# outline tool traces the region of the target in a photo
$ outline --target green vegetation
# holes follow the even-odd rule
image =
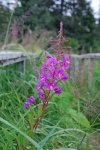
[[[97,133],[99,132],[100,120],[100,113],[98,110],[98,114],[93,114],[92,111],[97,111],[100,101],[99,102],[100,92],[99,90],[100,86],[100,72],[98,69],[98,63],[94,64],[96,65],[94,72],[93,84],[90,90],[87,86],[83,87],[77,83],[77,79],[71,78],[68,82],[61,83],[61,87],[63,88],[63,92],[60,96],[54,95],[49,103],[49,105],[45,112],[44,116],[37,129],[34,133],[34,130],[33,132],[34,116],[38,116],[41,110],[37,111],[34,105],[28,109],[24,108],[24,103],[30,95],[34,95],[38,104],[39,102],[37,92],[33,89],[37,84],[37,80],[38,72],[39,68],[44,61],[44,56],[43,56],[34,60],[31,59],[27,62],[25,75],[24,75],[18,71],[18,65],[10,65],[6,67],[0,69],[0,125],[1,123],[0,130],[0,150],[20,150],[25,148],[23,147],[27,147],[27,149],[32,150],[38,149],[39,150],[50,150],[62,148],[70,148],[73,150],[99,150],[99,138],[97,138]],[[95,142],[93,143],[93,139]]]
[[[7,43],[17,43],[13,50],[22,51],[27,53],[29,51],[36,52],[40,53],[39,57],[35,59],[30,58],[26,63],[26,70],[25,74],[19,72],[19,68],[18,64],[11,65],[4,67],[0,68],[0,150],[66,150],[100,150],[100,80],[100,76],[99,59],[94,62],[94,70],[93,79],[90,87],[86,81],[84,87],[81,85],[78,78],[71,74],[68,81],[60,82],[60,86],[63,91],[61,95],[53,95],[49,102],[45,103],[46,108],[42,117],[43,108],[42,101],[40,101],[38,96],[38,92],[34,89],[37,84],[38,86],[38,78],[40,69],[46,58],[45,59],[46,54],[50,53],[50,49],[49,40],[57,42],[52,40],[56,35],[58,31],[59,27],[59,22],[62,20],[64,24],[64,35],[70,41],[66,45],[64,41],[64,46],[72,46],[72,53],[79,53],[79,54],[91,51],[92,52],[98,52],[100,48],[100,36],[99,32],[100,28],[100,18],[98,19],[98,23],[96,23],[96,19],[94,17],[93,12],[90,6],[90,3],[85,0],[63,0],[59,3],[57,3],[57,0],[19,0],[21,4],[12,12],[9,8],[5,7],[0,3],[0,23],[0,49],[3,45],[5,49]],[[37,105],[32,105],[28,108],[24,108],[24,104],[31,95],[35,96]],[[35,131],[34,125],[37,118],[40,118],[40,121]],[[85,74],[85,82],[87,79],[87,74]],[[13,36],[11,35],[13,30]]]
[[[82,54],[80,53],[99,52],[100,48],[100,20],[99,11],[98,14],[98,18],[95,18],[94,13],[92,9],[89,1],[85,0],[71,0],[73,1],[67,0],[63,0],[59,1],[55,0],[33,0],[35,1],[29,0],[19,0],[20,4],[14,10],[13,18],[12,19],[12,23],[10,27],[9,33],[10,41],[14,42],[12,36],[11,38],[11,33],[15,25],[18,31],[18,42],[24,45],[26,42],[26,46],[31,40],[31,45],[33,40],[33,44],[34,46],[34,41],[36,42],[40,40],[41,32],[43,30],[45,30],[46,35],[42,35],[42,38],[49,37],[47,36],[49,32],[57,33],[59,29],[59,22],[62,21],[64,22],[64,36],[71,38],[78,42],[77,50],[72,48],[72,52]],[[0,35],[0,41],[3,45],[4,43],[4,36],[6,32],[7,27],[6,29],[4,26],[5,23],[8,23],[10,16],[9,14],[13,12],[6,7],[2,6],[2,3],[0,3],[0,12],[2,12],[0,15],[0,26],[2,30],[0,30],[1,34]],[[39,48],[43,48],[40,43]],[[24,40],[24,37],[26,37],[27,41]],[[36,36],[34,39],[34,32]],[[43,47],[46,49],[46,46]],[[52,34],[51,39],[53,35],[54,34]]]
[[[1,4],[1,1],[0,4],[0,45],[2,41],[3,43],[5,39],[5,35],[6,33],[7,27],[9,20],[10,16],[10,12],[9,8],[6,7]]]

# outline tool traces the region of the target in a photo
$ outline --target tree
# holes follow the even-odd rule
[[[20,22],[23,26],[23,24],[28,26],[28,24],[33,31],[37,26],[41,28],[41,27],[44,28],[49,28],[50,26],[49,27],[51,16],[50,18],[49,9],[52,4],[53,6],[53,0],[47,1],[49,0],[27,0],[29,1],[25,0],[20,0],[21,4],[21,6],[17,7],[15,11],[15,17],[20,17]],[[19,23],[19,20],[18,21]]]
[[[72,0],[70,4],[72,12],[71,10],[71,12],[72,20],[71,18],[72,25],[71,23],[72,27],[71,30],[73,34],[73,36],[76,36],[80,43],[80,45],[84,45],[85,48],[88,53],[90,46],[93,46],[94,33],[95,25],[95,19],[93,15],[93,12],[90,6],[90,2],[88,2],[84,0]]]
[[[63,0],[58,4],[56,4],[51,14],[52,15],[54,19],[53,18],[54,27],[55,25],[57,29],[60,26],[58,26],[61,19],[64,23],[65,35],[70,37],[75,38],[79,41],[80,45],[80,47],[84,47],[88,53],[90,46],[93,46],[94,33],[95,25],[95,19],[93,13],[93,12],[90,6],[90,2],[88,2],[85,0]]]
[[[42,0],[20,0],[21,4],[21,6],[16,9],[15,14],[16,17],[21,17],[19,22],[27,26],[31,25],[30,26],[30,27],[33,31],[36,27],[42,28],[46,28],[47,30],[51,30],[55,29],[57,32],[59,29],[59,22],[62,20],[64,23],[64,32],[65,36],[75,38],[78,40],[79,40],[80,46],[81,47],[85,47],[85,48],[87,52],[89,51],[89,47],[93,45],[94,34],[95,24],[95,19],[93,15],[93,12],[90,6],[90,2],[88,2],[85,0]]]

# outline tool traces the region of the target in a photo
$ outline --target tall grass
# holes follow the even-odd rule
[[[63,148],[67,148],[68,150],[72,150],[76,149],[81,150],[96,150],[96,145],[92,145],[89,141],[90,141],[89,137],[90,137],[92,133],[98,131],[98,126],[95,127],[96,117],[93,121],[87,114],[84,113],[83,108],[84,108],[88,98],[91,99],[91,92],[89,92],[89,95],[83,94],[81,90],[79,85],[77,85],[75,80],[71,79],[65,83],[61,83],[63,90],[62,95],[58,96],[54,96],[50,102],[49,101],[49,106],[46,111],[44,116],[37,130],[33,133],[32,127],[34,120],[34,116],[38,114],[35,113],[39,113],[34,106],[29,109],[25,109],[23,105],[27,98],[31,95],[35,95],[37,102],[39,101],[38,98],[37,93],[34,89],[34,87],[37,83],[38,70],[44,59],[45,58],[41,56],[41,57],[35,60],[30,59],[26,65],[26,71],[25,75],[18,71],[18,65],[10,65],[6,67],[0,68],[0,125],[1,123],[0,130],[0,150],[4,149],[5,150],[9,150],[7,149],[14,150],[20,150],[25,148],[31,150],[36,150],[34,149],[42,150],[42,149],[46,150],[50,150]],[[89,112],[90,106],[86,106]],[[100,94],[95,91],[95,95]],[[96,77],[95,75],[94,81]]]

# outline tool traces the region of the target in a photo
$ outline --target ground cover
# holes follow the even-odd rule
[[[94,108],[94,112],[97,111],[99,104],[99,98],[100,94],[99,89],[99,75],[98,64],[94,71],[93,85],[90,90],[87,86],[81,87],[79,83],[76,79],[70,77],[70,80],[61,84],[63,91],[60,96],[54,95],[49,103],[48,107],[45,112],[45,114],[37,129],[34,133],[31,129],[34,122],[34,116],[37,112],[36,108],[33,109],[34,105],[33,107],[28,109],[24,108],[24,103],[30,95],[35,95],[37,102],[39,103],[37,92],[33,89],[37,84],[37,77],[39,73],[39,68],[44,61],[44,55],[34,60],[30,59],[27,63],[26,68],[26,74],[24,75],[18,71],[17,65],[11,65],[0,69],[0,118],[0,149],[9,149],[13,150],[18,149],[20,150],[25,148],[31,150],[40,149],[49,150],[63,148],[71,148],[83,150],[95,149],[100,150],[99,143],[99,137],[100,113],[96,114],[89,114]]]

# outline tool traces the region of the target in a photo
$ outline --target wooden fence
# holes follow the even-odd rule
[[[84,76],[85,68],[85,61],[88,60],[88,80],[89,84],[91,84],[93,75],[94,59],[100,59],[100,53],[91,53],[89,54],[79,55],[73,54],[69,54],[70,58],[71,58],[71,62],[70,73],[75,75],[74,76],[74,77],[78,77],[80,81],[81,85],[85,84],[84,83],[84,78],[85,74]],[[25,72],[25,64],[26,60],[30,58],[31,55],[32,58],[36,58],[38,55],[39,54],[29,53],[19,52],[15,52],[5,51],[7,52],[1,51],[0,54],[0,67],[3,66],[9,65],[10,64],[19,63],[20,69],[24,74]]]
[[[81,85],[84,85],[85,81],[85,62],[89,63],[87,64],[88,68],[88,80],[87,80],[89,85],[91,86],[93,75],[94,61],[94,60],[99,59],[100,59],[100,53],[89,53],[91,54],[78,55],[74,54],[70,54],[71,60],[71,68],[73,69],[70,69],[74,71],[72,71],[74,75],[74,76],[79,78]]]
[[[20,64],[19,65],[20,72],[21,70],[24,74],[25,72],[25,66],[26,60],[30,58],[31,55],[32,58],[36,58],[38,55],[39,54],[27,53],[21,52],[17,52],[5,51],[7,52],[4,51],[0,52],[0,67],[5,66],[16,63]]]

